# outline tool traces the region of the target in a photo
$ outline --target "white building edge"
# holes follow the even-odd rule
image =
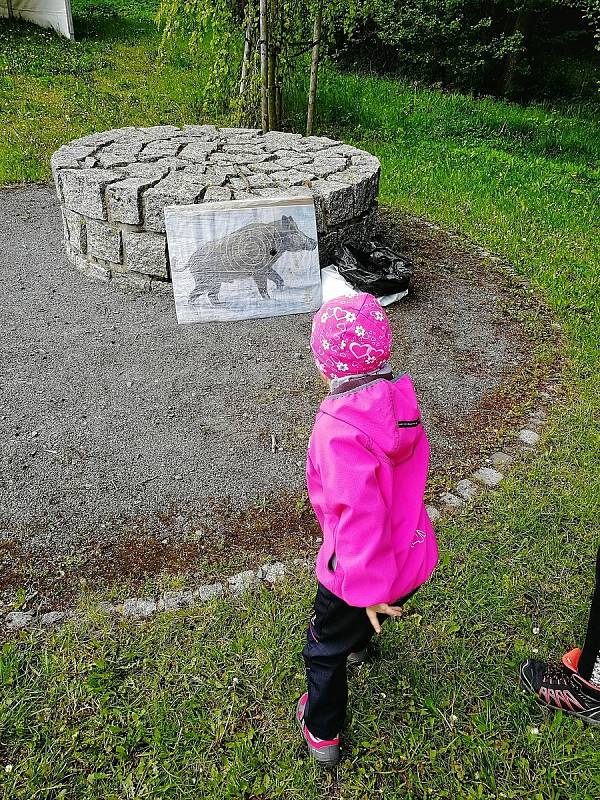
[[[52,29],[70,39],[74,39],[74,31],[70,4],[70,0],[0,0],[0,17],[11,18],[21,18],[43,27]]]

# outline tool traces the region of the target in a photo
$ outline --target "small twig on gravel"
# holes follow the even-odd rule
[[[157,474],[146,479],[139,481],[139,485],[145,485],[150,482],[159,478],[160,476],[161,475]]]
[[[271,453],[275,455],[277,442],[276,441],[276,436],[275,434],[271,434]]]

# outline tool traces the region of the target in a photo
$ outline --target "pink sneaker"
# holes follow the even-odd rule
[[[296,708],[296,718],[308,747],[311,756],[321,765],[325,767],[335,767],[339,761],[339,735],[331,740],[322,740],[312,735],[304,722],[304,711],[308,698],[308,694],[306,691],[298,700]]]

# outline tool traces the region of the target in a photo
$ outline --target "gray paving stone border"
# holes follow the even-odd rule
[[[189,609],[225,595],[240,596],[262,584],[273,585],[300,570],[314,569],[314,561],[310,559],[295,559],[287,563],[277,562],[265,564],[254,570],[246,570],[228,577],[224,583],[216,582],[185,589],[165,591],[160,597],[130,597],[118,602],[101,602],[97,608],[103,613],[140,622],[151,618],[160,612],[172,612]],[[441,493],[435,503],[426,507],[433,524],[444,516],[455,514],[485,490],[496,489],[505,476],[503,471],[513,462],[519,451],[527,453],[540,441],[540,431],[546,420],[546,414],[542,409],[530,413],[527,428],[521,429],[503,451],[496,452],[469,477],[458,480],[452,490]],[[75,610],[57,611],[36,614],[32,611],[22,611],[14,610],[5,615],[3,621],[5,629],[9,634],[34,627],[50,627],[62,624],[75,614]],[[535,438],[521,435],[525,432],[534,434]]]
[[[102,613],[138,621],[146,620],[161,612],[173,612],[191,608],[227,594],[235,596],[241,595],[262,584],[273,585],[282,580],[288,575],[313,568],[314,562],[309,559],[295,559],[289,563],[279,562],[265,564],[254,570],[246,570],[235,574],[226,579],[225,583],[217,582],[179,590],[170,590],[157,597],[128,597],[119,602],[100,602],[97,609]],[[66,611],[52,611],[37,615],[32,611],[12,611],[4,616],[4,627],[8,633],[34,627],[49,627],[62,624],[77,613],[73,609]]]
[[[508,442],[503,451],[494,452],[485,463],[475,470],[469,478],[463,478],[458,481],[451,491],[442,492],[437,499],[437,503],[426,506],[433,523],[445,513],[454,513],[472,500],[483,490],[496,488],[505,477],[505,471],[514,460],[519,451],[527,452],[540,442],[540,431],[546,421],[546,414],[544,410],[540,409],[530,412],[527,423],[527,427],[519,430],[511,442]]]
[[[334,248],[340,243],[364,241],[370,234],[375,221],[381,162],[367,152],[330,138],[282,132],[263,133],[255,129],[219,128],[209,125],[160,126],[145,128],[128,127],[85,136],[59,148],[50,160],[62,216],[66,257],[75,268],[93,278],[112,282],[125,290],[170,291],[169,257],[164,224],[164,206],[310,193],[315,202],[321,266],[328,264]]]

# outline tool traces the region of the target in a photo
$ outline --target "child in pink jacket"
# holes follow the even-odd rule
[[[318,589],[303,653],[307,671],[308,691],[298,700],[296,716],[312,756],[322,765],[334,765],[339,760],[339,733],[343,725],[347,703],[347,660],[357,663],[365,659],[367,644],[386,616],[401,616],[401,606],[431,575],[437,562],[437,543],[423,500],[429,462],[429,447],[411,378],[406,373],[394,378],[388,363],[393,338],[386,314],[375,297],[364,293],[349,298],[339,297],[324,304],[313,320],[311,344],[317,367],[330,385],[330,394],[321,404],[309,442],[307,465],[307,490],[324,535],[316,564]]]

